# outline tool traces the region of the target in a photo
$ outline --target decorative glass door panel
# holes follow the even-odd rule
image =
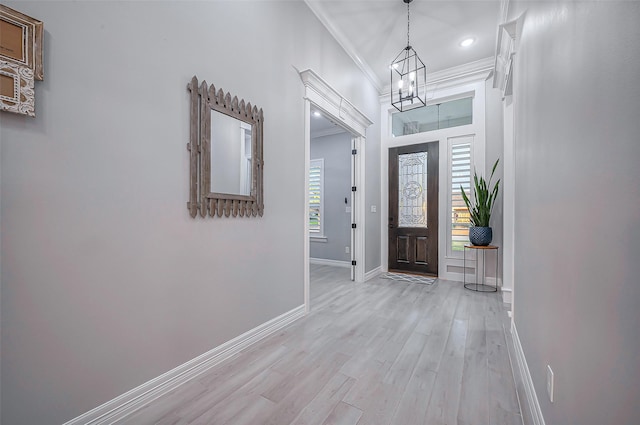
[[[416,152],[418,153],[402,154],[398,155],[398,194],[399,198],[398,207],[398,227],[410,227],[427,228],[427,197],[428,189],[427,184],[428,168],[427,164],[428,152]]]

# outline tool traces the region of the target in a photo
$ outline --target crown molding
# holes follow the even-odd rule
[[[503,22],[507,22],[510,5],[510,0],[501,0],[500,7],[499,17],[499,21],[497,21],[501,23]]]
[[[488,57],[480,60],[471,62],[439,71],[427,74],[427,93],[451,87],[463,85],[485,80],[490,76],[494,68],[494,57]],[[390,85],[386,85],[384,92],[380,96],[381,103],[390,102]],[[426,101],[429,102],[429,96]]]
[[[488,57],[486,58],[471,62],[432,73],[427,76],[427,85],[436,84],[441,87],[443,85],[457,85],[466,82],[473,82],[485,79],[488,77],[489,72],[493,69],[494,63],[494,57]]]
[[[366,128],[374,122],[330,86],[329,84],[311,69],[298,72],[305,87],[305,98],[310,100],[321,110],[329,113],[337,119],[342,126],[362,136],[366,135]]]
[[[335,25],[329,19],[322,3],[318,1],[308,0],[304,0],[305,3],[332,36],[360,69],[380,94],[383,88],[383,84],[368,64],[358,55],[357,51],[353,45],[340,29]]]

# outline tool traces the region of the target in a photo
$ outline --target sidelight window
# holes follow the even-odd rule
[[[466,141],[470,137],[464,137],[456,143],[452,143],[450,147],[450,179],[451,183],[450,202],[450,245],[452,253],[460,253],[464,250],[464,245],[469,243],[468,234],[470,223],[470,215],[462,196],[461,186],[469,195],[471,186],[471,143]]]

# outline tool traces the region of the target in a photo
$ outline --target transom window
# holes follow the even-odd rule
[[[472,97],[465,98],[447,101],[403,112],[397,112],[392,114],[392,134],[394,137],[431,131],[440,129],[472,124]]]

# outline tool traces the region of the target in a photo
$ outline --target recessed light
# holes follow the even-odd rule
[[[313,114],[316,117],[321,117],[321,113],[318,111],[314,111]]]
[[[475,43],[476,39],[474,37],[470,37],[465,39],[460,42],[460,46],[464,47],[468,47]]]

